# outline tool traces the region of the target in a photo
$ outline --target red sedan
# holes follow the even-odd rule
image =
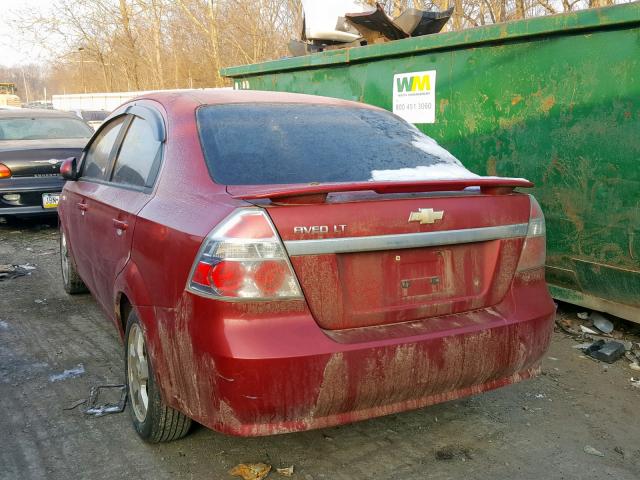
[[[187,434],[192,420],[224,433],[246,436],[265,435],[325,427],[417,408],[500,387],[535,375],[550,339],[555,308],[544,281],[545,219],[534,197],[515,190],[532,186],[527,180],[476,176],[429,137],[389,112],[363,104],[313,96],[265,92],[203,91],[151,94],[122,105],[100,127],[77,162],[69,158],[61,168],[66,182],[60,203],[62,276],[67,293],[91,291],[124,339],[127,380],[133,424],[142,438],[154,442],[172,440]]]

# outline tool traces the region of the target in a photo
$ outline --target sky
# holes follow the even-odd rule
[[[51,4],[51,0],[0,0],[0,37],[0,65],[7,66],[17,66],[32,63],[39,63],[45,58],[45,52],[41,49],[34,45],[29,43],[22,39],[20,33],[15,30],[11,23],[11,19],[20,14],[30,10],[35,9],[46,12]]]

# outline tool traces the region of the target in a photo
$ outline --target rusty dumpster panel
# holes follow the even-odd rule
[[[362,101],[392,110],[394,74],[436,71],[434,122],[416,125],[461,159],[467,167],[479,174],[529,178],[537,185],[533,192],[546,212],[548,245],[547,278],[552,293],[558,299],[600,310],[640,322],[640,136],[640,3],[634,3],[428,36],[229,69],[222,72],[233,79],[235,88],[300,92]]]

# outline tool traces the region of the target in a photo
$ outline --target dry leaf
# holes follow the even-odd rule
[[[271,466],[263,463],[256,464],[239,464],[229,471],[230,475],[242,477],[243,480],[261,480],[265,478],[269,473],[271,469]]]
[[[293,475],[294,471],[294,467],[293,465],[285,468],[278,468],[276,469],[278,474],[279,474],[286,477],[290,477]]]

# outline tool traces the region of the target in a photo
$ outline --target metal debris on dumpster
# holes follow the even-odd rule
[[[303,0],[304,20],[301,40],[290,40],[289,51],[294,57],[329,50],[356,47],[370,44],[381,43],[413,37],[422,36],[440,32],[453,13],[453,7],[443,11],[427,11],[415,8],[408,8],[395,18],[391,18],[380,3],[376,3],[373,10],[355,1],[331,0],[320,2],[309,0]]]

